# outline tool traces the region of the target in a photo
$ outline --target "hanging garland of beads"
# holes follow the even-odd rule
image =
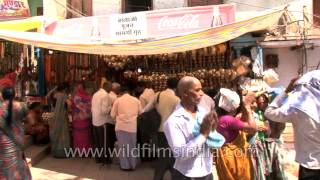
[[[227,50],[227,43],[222,43],[222,44],[195,50],[178,53],[140,56],[104,56],[104,60],[109,68],[117,70],[126,70],[123,74],[124,79],[135,79],[139,81],[146,81],[151,82],[155,90],[163,90],[166,86],[166,80],[170,77],[176,77],[180,78],[187,75],[197,77],[202,82],[203,86],[211,88],[225,86],[225,84],[230,84],[231,80],[237,76],[237,72],[231,69],[232,63],[229,62],[229,58]]]

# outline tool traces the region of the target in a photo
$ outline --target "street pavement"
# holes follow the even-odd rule
[[[129,180],[133,179],[142,180],[151,180],[153,175],[152,166],[152,162],[144,162],[137,167],[135,171],[121,171],[118,164],[106,165],[96,164],[94,159],[90,158],[79,158],[59,159],[48,157],[43,160],[37,165],[32,170],[33,179],[38,180],[48,180],[55,179],[59,180],[66,179],[91,179],[102,180],[106,179],[115,180]],[[168,175],[165,179],[166,180],[170,179]]]
[[[68,180],[75,179],[79,180],[82,179],[89,180],[93,179],[100,180],[108,179],[113,180],[151,180],[153,176],[153,162],[144,162],[139,165],[134,171],[124,171],[120,170],[119,165],[115,163],[111,165],[106,165],[96,164],[94,159],[90,158],[76,158],[62,159],[58,159],[48,156],[38,164],[34,167],[31,168],[32,174],[34,180]],[[170,180],[170,175],[167,171],[163,180]],[[218,179],[214,167],[214,179]]]
[[[96,164],[94,159],[90,158],[77,158],[57,159],[52,157],[49,155],[36,165],[31,168],[32,175],[34,180],[78,180],[87,179],[106,180],[104,179],[113,180],[152,180],[153,174],[153,162],[143,162],[137,167],[135,171],[124,171],[120,170],[118,162],[116,162],[111,165],[107,165],[103,166],[100,164]],[[288,124],[284,134],[283,132],[284,143],[285,167],[288,178],[288,180],[293,180],[297,179],[298,173],[298,164],[294,162],[295,152],[293,148],[293,136],[292,127]],[[165,176],[164,180],[171,180],[168,171]],[[214,167],[214,179],[218,179]]]

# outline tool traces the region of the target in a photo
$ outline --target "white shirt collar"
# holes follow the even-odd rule
[[[186,119],[188,120],[192,120],[193,118],[189,112],[187,112],[181,104],[180,102],[176,107],[175,109],[176,109],[175,113],[174,115],[178,117],[182,116]],[[205,114],[206,112],[203,108],[198,105],[197,104],[197,109],[196,114]]]

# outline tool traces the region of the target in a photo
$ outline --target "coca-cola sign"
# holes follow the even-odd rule
[[[153,37],[173,36],[186,33],[218,26],[227,24],[231,23],[235,21],[235,4],[222,4],[224,5],[208,6],[202,6],[186,8],[170,9],[161,10],[157,11],[153,11],[147,12],[148,36]],[[216,21],[219,20],[219,23]]]
[[[190,14],[185,14],[184,16],[178,17],[173,17],[171,18],[167,16],[162,17],[159,22],[158,26],[158,30],[178,29],[187,29],[198,28],[199,26],[199,16],[197,13],[196,15]]]

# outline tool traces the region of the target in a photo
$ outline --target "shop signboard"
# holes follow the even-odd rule
[[[229,24],[235,22],[235,4],[221,4],[223,5],[203,6],[183,8],[168,9],[133,13],[89,17],[70,19],[58,21],[46,27],[46,33],[63,37],[80,38],[89,40],[116,41],[146,39],[153,39],[183,35],[211,28]]]
[[[143,39],[147,37],[147,22],[146,13],[144,12],[139,12],[135,13],[117,14],[110,16],[110,23],[109,21],[110,27],[110,38],[114,40],[126,40]]]
[[[28,2],[27,0],[0,0],[0,20],[18,19],[21,18],[30,17],[30,12]]]

